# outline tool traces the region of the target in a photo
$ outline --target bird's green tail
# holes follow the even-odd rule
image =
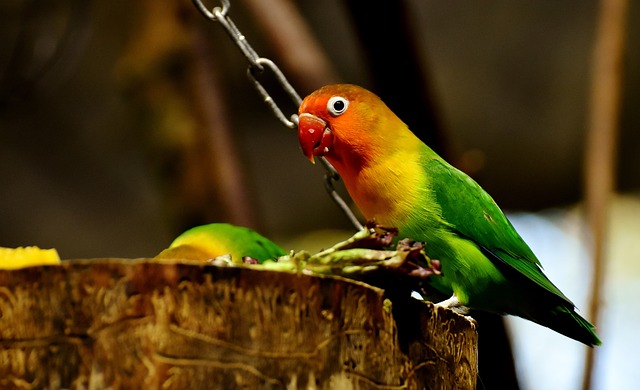
[[[559,306],[554,310],[541,317],[531,318],[534,322],[547,327],[559,333],[592,347],[596,345],[601,345],[602,343],[595,332],[595,326],[575,312],[572,308]]]

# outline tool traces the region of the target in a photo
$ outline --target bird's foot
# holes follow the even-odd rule
[[[462,306],[456,295],[454,294],[449,298],[440,302],[433,304],[436,306],[453,309],[453,308]]]
[[[454,294],[449,298],[440,302],[435,304],[435,306],[442,307],[450,309],[458,314],[468,317],[467,320],[472,318],[468,316],[469,308],[461,304],[456,295]]]

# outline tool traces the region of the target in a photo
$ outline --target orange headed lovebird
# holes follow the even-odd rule
[[[592,324],[575,312],[575,306],[542,272],[540,262],[491,197],[471,178],[445,161],[411,132],[407,126],[373,93],[354,85],[328,85],[305,97],[299,109],[298,135],[303,152],[313,162],[315,156],[324,156],[340,174],[350,195],[366,218],[384,226],[399,228],[399,236],[425,242],[427,256],[440,261],[441,275],[429,277],[428,284],[450,298],[438,304],[466,314],[467,308],[523,317],[590,346],[601,344]]]

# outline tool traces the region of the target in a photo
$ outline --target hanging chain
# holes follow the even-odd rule
[[[230,0],[221,0],[222,7],[214,7],[210,12],[201,0],[192,0],[197,9],[207,18],[222,25],[227,33],[248,61],[247,75],[255,88],[280,122],[289,128],[294,129],[298,126],[298,115],[295,113],[287,117],[256,76],[257,73],[262,73],[266,70],[272,72],[280,86],[297,108],[302,100],[280,69],[274,62],[267,58],[260,57],[249,44],[244,36],[228,16],[230,5]],[[361,230],[363,226],[344,200],[335,190],[334,183],[341,179],[335,168],[323,157],[318,158],[326,172],[324,176],[325,188],[335,202],[345,214],[357,230]]]

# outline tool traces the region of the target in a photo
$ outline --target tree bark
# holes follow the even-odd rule
[[[64,261],[60,266],[42,266],[9,271],[0,269],[0,388],[109,388],[170,389],[227,388],[314,389],[448,389],[474,389],[477,375],[477,337],[474,324],[455,313],[408,297],[387,299],[385,291],[359,282],[337,277],[309,275],[234,267],[221,267],[183,262],[117,259]]]

